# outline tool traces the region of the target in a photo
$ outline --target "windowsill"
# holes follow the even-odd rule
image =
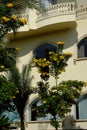
[[[45,120],[41,121],[28,121],[25,123],[30,124],[31,124],[34,123],[32,124],[36,123],[34,124],[41,123],[50,123],[50,120]],[[74,119],[71,121],[76,122],[86,122],[87,124],[87,119]],[[20,122],[20,121],[16,122],[12,122],[12,124],[18,124],[19,126]],[[60,124],[62,121],[63,120],[59,120]]]
[[[81,58],[73,59],[74,63],[77,63],[75,62],[80,61],[87,60],[87,57],[83,57]]]
[[[46,120],[38,121],[40,120],[36,121],[30,121],[27,123],[50,123],[50,120]],[[60,122],[62,122],[62,120],[57,120]]]
[[[49,121],[30,121],[26,123],[30,124],[35,123],[35,124],[40,123],[50,123],[50,119]],[[73,122],[86,122],[87,124],[87,119],[75,119],[71,122],[75,123]],[[62,121],[63,120],[59,120],[60,124]]]
[[[76,119],[75,122],[87,122],[87,119]]]

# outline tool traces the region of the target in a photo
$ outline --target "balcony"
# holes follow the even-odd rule
[[[26,18],[28,22],[27,23],[26,25],[17,30],[17,32],[21,32],[16,36],[20,37],[31,36],[42,34],[48,32],[58,31],[61,30],[68,29],[74,26],[75,25],[77,20],[79,20],[87,18],[87,7],[83,7],[83,6],[76,9],[75,8],[75,2],[65,2],[67,3],[63,3],[52,5],[51,5],[47,8],[45,8],[43,13],[39,12],[38,12],[34,10],[27,9],[24,14],[20,14],[20,17]],[[11,33],[10,35],[12,35]]]
[[[75,2],[68,2],[66,3],[62,3],[54,5],[52,5],[45,9],[43,13],[39,12],[37,12],[36,27],[39,28],[46,26],[51,26],[55,24],[56,27],[57,25],[57,28],[62,29],[71,27],[73,23],[74,22],[76,21],[75,12]]]
[[[37,12],[37,21],[35,22],[38,22],[45,19],[56,16],[61,16],[62,15],[75,13],[75,3],[74,2],[70,2],[68,3],[63,3],[49,6],[49,7],[44,9],[44,13]]]

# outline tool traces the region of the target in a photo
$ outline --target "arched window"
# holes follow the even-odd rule
[[[78,50],[78,58],[80,58],[87,57],[87,37],[86,37],[80,41],[77,46]]]
[[[41,105],[41,101],[38,99],[34,101],[30,107],[31,109],[31,121],[39,121],[50,120],[52,117],[53,116],[49,113],[45,115],[47,116],[43,117],[37,117],[37,112],[36,107],[40,105]],[[59,115],[58,117],[57,115],[57,119],[60,119]]]
[[[36,48],[34,52],[34,56],[37,58],[48,58],[48,55],[50,51],[56,52],[57,51],[57,47],[56,47],[53,45],[46,43],[44,44],[43,44]]]
[[[80,98],[76,107],[76,118],[79,119],[87,119],[87,94],[86,94]]]

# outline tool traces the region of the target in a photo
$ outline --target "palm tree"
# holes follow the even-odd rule
[[[24,123],[24,113],[26,104],[30,94],[31,94],[35,91],[34,90],[31,86],[31,81],[32,83],[33,76],[30,76],[31,68],[31,63],[27,64],[29,65],[24,65],[21,74],[19,71],[17,67],[15,66],[13,66],[10,70],[10,74],[9,79],[14,83],[18,90],[18,92],[15,97],[14,99],[13,97],[13,102],[15,105],[20,118],[21,124],[21,130],[25,130]]]

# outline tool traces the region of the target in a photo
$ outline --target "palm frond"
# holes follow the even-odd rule
[[[36,1],[38,0],[0,0],[0,17],[4,16],[6,12],[5,4],[6,5],[8,3],[13,3],[14,6],[13,7],[11,11],[11,12],[8,13],[13,14],[19,14],[23,12],[24,11],[25,12],[27,6],[29,9],[35,9],[39,11],[42,11],[43,13],[43,10],[40,6],[39,2]]]
[[[4,115],[3,116],[0,112],[0,129],[3,130],[8,130],[10,126],[10,123],[9,118]]]
[[[16,85],[14,86],[18,86],[16,87],[20,86],[20,73],[18,68],[14,65],[14,66],[10,68],[10,72],[9,79]]]
[[[31,77],[31,63],[28,64],[23,66],[22,72],[21,76],[22,86],[25,86],[25,88],[29,87],[31,84],[33,77],[32,75]]]
[[[42,11],[43,10],[40,6],[39,2],[36,0],[26,0],[26,2],[29,8],[33,9],[33,8],[37,10]]]
[[[13,11],[19,11],[19,12],[26,8],[27,7],[31,8],[32,9],[41,10],[40,5],[39,7],[39,2],[36,1],[38,0],[0,0],[0,4],[13,3],[14,4],[14,8],[15,10]],[[3,11],[3,10],[2,9],[2,11]],[[0,11],[0,13],[1,13],[1,12]]]

